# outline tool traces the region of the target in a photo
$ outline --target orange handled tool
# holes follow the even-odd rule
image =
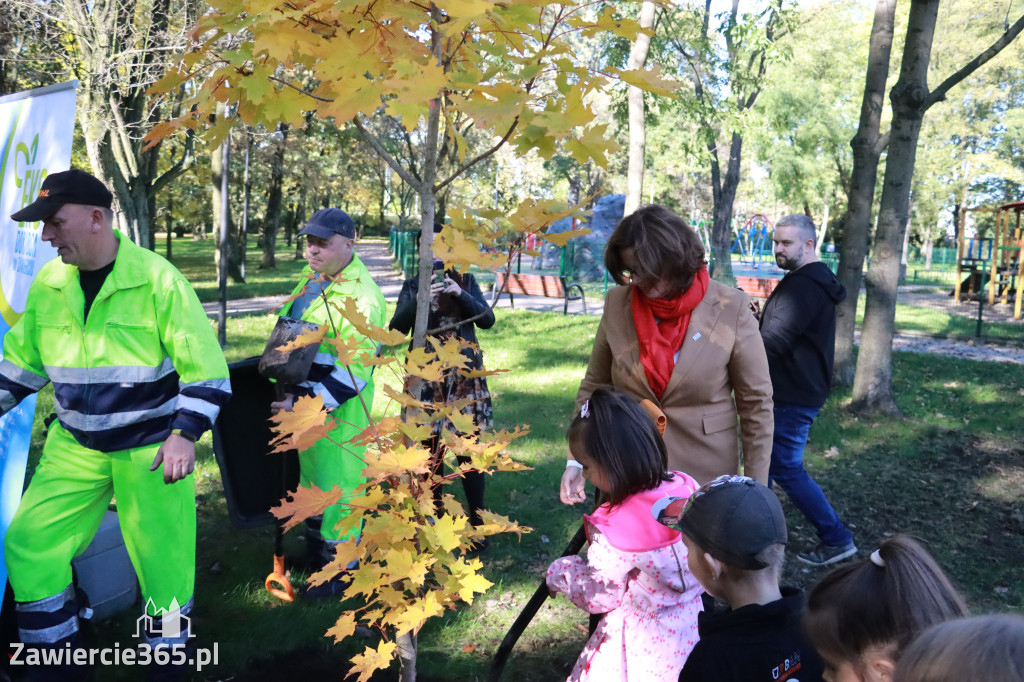
[[[280,554],[275,554],[274,559],[274,567],[273,572],[268,575],[265,580],[265,587],[268,592],[279,599],[290,602],[294,601],[294,590],[285,572],[284,557]]]
[[[641,407],[645,409],[654,421],[660,435],[664,436],[667,420],[662,410],[652,401],[648,399],[644,399],[641,403]]]

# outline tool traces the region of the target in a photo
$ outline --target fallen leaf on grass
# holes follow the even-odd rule
[[[589,629],[585,626],[580,623],[574,623],[574,628],[585,634],[589,634]]]
[[[976,500],[965,507],[964,506],[963,511],[973,511],[978,505],[980,501]]]
[[[836,446],[832,446],[822,455],[826,458],[833,458],[839,456],[840,452]]]
[[[478,645],[475,643],[468,643],[463,645],[462,649],[463,653],[471,653],[476,650]]]

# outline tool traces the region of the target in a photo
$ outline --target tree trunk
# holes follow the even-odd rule
[[[893,117],[874,253],[866,279],[867,298],[860,353],[855,374],[851,409],[860,412],[898,413],[892,390],[892,345],[901,247],[909,213],[911,183],[916,157],[916,149],[924,114],[931,105],[944,99],[949,90],[991,59],[1024,30],[1024,16],[1020,17],[997,41],[930,92],[926,83],[939,0],[914,0],[911,5],[900,76],[890,95]]]
[[[281,218],[283,177],[284,171],[284,159],[288,130],[288,125],[282,124],[277,129],[281,137],[273,142],[276,146],[271,159],[271,174],[267,206],[263,229],[263,252],[261,262],[261,269],[276,268],[276,240]]]
[[[879,209],[879,221],[871,260],[866,279],[866,308],[859,355],[854,380],[852,410],[898,414],[892,390],[892,340],[894,335],[897,286],[903,238],[909,213],[909,198],[921,125],[928,103],[927,73],[939,4],[938,0],[918,0],[912,2],[899,80],[890,93],[893,119],[885,170],[885,179]]]
[[[636,211],[642,202],[642,197],[645,157],[645,115],[644,92],[638,87],[630,85],[627,92],[629,131],[628,154],[627,187],[625,202],[624,215],[629,215]],[[627,69],[632,70],[643,68],[647,58],[652,37],[645,33],[638,33],[629,53]],[[656,6],[654,2],[644,1],[641,7],[639,22],[641,29],[648,29],[653,26]]]
[[[169,192],[165,214],[166,232],[166,260],[172,260],[172,238],[173,226],[174,204],[174,194]]]
[[[193,159],[193,136],[189,134],[180,157],[161,173],[158,167],[161,151],[161,142],[144,149],[143,134],[161,120],[165,109],[154,105],[146,91],[151,78],[164,71],[163,55],[174,34],[167,30],[171,23],[171,6],[169,0],[155,0],[145,13],[135,10],[135,3],[87,3],[82,0],[63,0],[59,4],[62,22],[75,42],[74,71],[79,79],[77,115],[92,170],[115,196],[116,226],[138,245],[153,248],[154,198],[159,191],[188,167]]]
[[[906,277],[909,260],[908,259],[909,241],[911,230],[911,225],[910,214],[912,209],[908,203],[908,215],[903,232],[903,239],[901,249],[900,265],[899,269],[898,284],[902,285],[906,283]]]
[[[924,242],[923,249],[925,257],[925,269],[930,271],[932,269],[933,259],[934,239],[929,235]]]
[[[251,199],[252,178],[250,172],[250,162],[252,142],[251,130],[247,127],[244,135],[245,143],[242,220],[239,239],[240,249],[240,265],[243,278],[245,274],[247,255],[249,223],[249,218]]]
[[[712,156],[712,178],[714,205],[711,241],[714,258],[714,276],[716,280],[729,285],[735,284],[731,264],[733,206],[740,178],[740,171],[742,144],[742,136],[733,132],[729,149],[729,158],[724,178],[722,178],[716,149],[714,143],[709,146]]]
[[[222,181],[223,173],[229,173],[229,169],[223,167],[223,151],[220,146],[211,156],[211,192],[213,207],[213,231],[219,242],[221,231]],[[240,267],[240,255],[237,241],[234,237],[234,228],[230,210],[227,214],[228,218],[226,248],[228,261],[227,266],[228,277],[234,282],[244,282]],[[215,263],[219,270],[221,254],[221,248],[215,248]],[[230,145],[230,136],[229,134],[221,145]],[[226,115],[225,111],[220,111],[220,115]]]
[[[896,0],[877,0],[869,50],[869,60],[858,130],[851,142],[853,153],[853,165],[837,275],[847,292],[846,299],[836,307],[837,322],[833,381],[838,384],[850,385],[853,381],[855,367],[853,354],[856,311],[862,280],[879,159],[882,148],[880,136],[880,123],[892,44]]]

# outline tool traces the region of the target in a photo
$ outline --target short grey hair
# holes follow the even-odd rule
[[[804,239],[811,239],[816,245],[817,241],[817,234],[815,225],[809,217],[803,214],[793,214],[782,217],[776,222],[775,227],[783,227],[792,226],[798,229]]]

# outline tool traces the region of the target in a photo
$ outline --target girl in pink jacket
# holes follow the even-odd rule
[[[665,497],[687,498],[699,485],[685,473],[666,471],[666,447],[651,417],[632,398],[607,390],[596,390],[582,408],[567,433],[572,459],[568,465],[581,467],[584,477],[603,493],[603,502],[593,514],[584,516],[590,544],[586,560],[576,556],[559,558],[550,565],[545,579],[553,594],[562,593],[585,612],[605,614],[577,661],[569,681],[638,682],[657,681],[674,682],[697,641],[697,617],[701,609],[701,588],[687,566],[687,551],[679,532],[662,524],[652,515],[652,507]]]

